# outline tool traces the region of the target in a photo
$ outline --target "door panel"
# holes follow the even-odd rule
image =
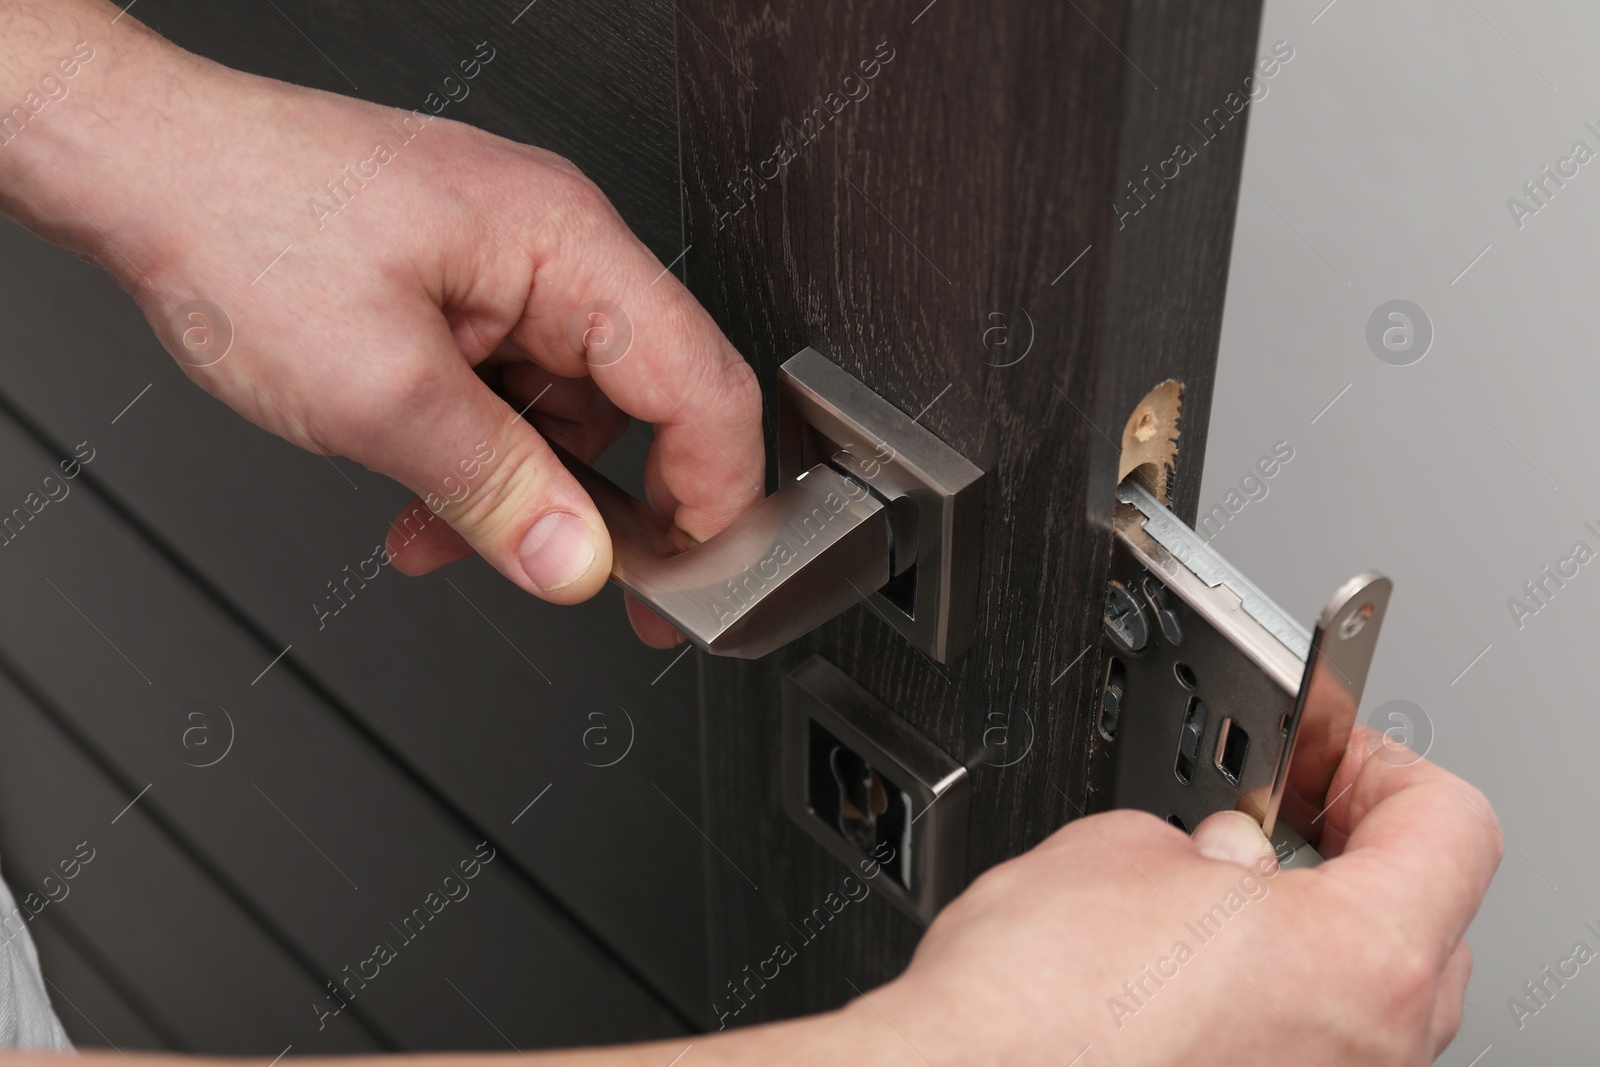
[[[253,429],[184,379],[129,301],[99,273],[7,226],[0,234],[0,312],[13,353],[0,370],[0,388],[14,412],[59,441],[93,440],[101,454],[87,474],[222,612],[218,625],[239,631],[256,644],[249,676],[290,647],[273,671],[290,675],[436,806],[501,847],[508,868],[687,1026],[703,1009],[704,965],[696,657],[647,650],[634,639],[614,590],[577,609],[559,610],[525,596],[475,560],[418,581],[387,574],[363,587],[339,614],[320,620],[316,608],[375,547],[408,493],[354,464],[315,457]],[[405,107],[419,107],[478,41],[489,40],[497,55],[444,115],[569,155],[604,188],[630,224],[666,262],[681,249],[672,8],[655,0],[575,5],[292,2],[273,4],[143,0],[135,13],[189,48],[246,69]],[[638,485],[645,439],[635,432],[606,461],[619,480]],[[538,813],[513,821],[539,795]]]
[[[784,817],[778,790],[780,677],[813,652],[820,653],[970,769],[973,801],[964,865],[971,876],[1035,843],[1086,805],[1095,637],[1110,546],[1109,527],[1121,425],[1147,390],[1169,376],[1187,385],[1175,506],[1188,517],[1197,484],[1243,142],[1242,118],[1139,216],[1121,221],[1110,206],[1124,183],[1172,154],[1172,146],[1251,71],[1260,4],[1095,3],[985,6],[950,0],[908,7],[871,0],[733,5],[691,0],[682,11],[703,34],[679,37],[689,283],[772,387],[777,363],[808,344],[830,357],[988,472],[978,647],[948,666],[926,660],[869,610],[856,608],[809,639],[757,663],[706,663],[706,833],[726,857],[710,856],[713,1011],[729,1026],[836,1005],[903,968],[921,929],[875,894],[843,910],[819,935],[798,926],[850,872]],[[749,977],[783,943],[797,955],[770,983]]]
[[[83,483],[110,443],[95,449],[69,490],[5,543],[0,596],[19,609],[0,616],[0,666],[111,780],[100,787],[122,798],[102,812],[107,841],[126,818],[111,819],[130,801],[164,833],[300,971],[302,991],[288,1020],[262,1019],[225,1046],[227,1018],[198,1033],[196,1047],[275,1054],[287,1043],[350,1026],[391,1048],[491,1047],[503,1039],[485,1019],[525,1047],[673,1033],[674,1021],[629,972],[506,864],[495,847],[443,810],[348,723],[330,712],[294,673],[268,666],[269,656],[132,531]],[[163,989],[177,975],[205,975],[218,966],[163,950],[162,926],[130,890],[148,873],[130,848],[131,875],[89,882],[91,890],[112,896],[143,939],[132,945],[102,932],[85,934],[126,967],[157,967],[150,984]],[[0,499],[22,500],[66,451],[43,448],[0,420]],[[87,836],[62,808],[17,799],[6,840]],[[18,749],[51,766],[67,756],[30,743]],[[235,972],[243,990],[266,970],[244,966]],[[528,820],[560,818],[562,808],[554,804],[531,813]],[[228,936],[204,941],[210,952],[226,954]],[[235,993],[234,1016],[248,1011],[253,998]],[[326,982],[339,986],[337,1002],[323,996]],[[171,1023],[193,1024],[193,1011],[183,1011]]]
[[[159,1032],[153,1028],[149,1013],[134,1004],[127,987],[114,988],[105,970],[92,965],[76,946],[86,944],[67,940],[64,926],[41,924],[32,931],[44,968],[50,975],[52,1000],[68,1038],[79,1048],[113,1046],[125,1051],[182,1048],[187,1044],[173,1031]]]
[[[235,1054],[275,1054],[293,1040],[303,1051],[330,1054],[379,1051],[384,1045],[368,1020],[351,1018],[319,1032],[307,1007],[320,998],[319,982],[172,843],[139,804],[124,811],[131,794],[93,765],[52,719],[10,681],[14,665],[6,662],[0,684],[7,743],[0,747],[0,832],[5,842],[4,873],[20,904],[31,892],[48,900],[29,923],[53,1005],[72,1039],[93,1046],[130,1042],[134,1048],[208,1048]]]

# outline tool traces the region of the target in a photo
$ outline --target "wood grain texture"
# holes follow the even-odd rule
[[[1039,841],[1086,805],[1095,639],[1109,551],[1118,430],[1140,396],[1167,376],[1185,381],[1186,433],[1175,486],[1180,514],[1193,510],[1243,148],[1243,121],[1170,184],[1169,196],[1121,226],[1111,206],[1125,179],[1171,155],[1176,139],[1250,72],[1260,9],[1255,0],[1209,5],[1102,0],[1066,5],[889,4],[876,0],[682,5],[680,84],[689,282],[770,387],[782,359],[814,345],[988,472],[978,647],[953,665],[933,665],[866,609],[855,609],[808,640],[755,664],[709,661],[705,668],[706,812],[712,941],[711,1000],[728,1026],[833,1006],[900,971],[921,931],[877,896],[845,910],[812,940],[793,926],[849,873],[785,818],[779,799],[779,677],[813,651],[826,656],[973,770],[973,800],[966,864],[971,876]],[[891,49],[863,98],[836,108],[826,94],[862,94],[845,76]],[[746,972],[787,941],[799,957],[768,982]],[[772,148],[787,139],[796,157],[775,168]],[[821,105],[829,114],[814,138],[804,119]],[[1012,331],[1003,348],[992,326]]]

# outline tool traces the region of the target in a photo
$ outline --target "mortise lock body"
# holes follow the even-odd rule
[[[614,540],[612,579],[707,652],[741,658],[758,658],[808,633],[855,604],[866,602],[928,656],[945,663],[970,647],[974,637],[983,473],[904,413],[809,347],[780,367],[780,488],[722,532],[700,544],[606,478],[564,452],[557,453],[592,497]]]
[[[1134,479],[1119,486],[1113,557],[1104,613],[1101,691],[1096,730],[1102,761],[1109,764],[1109,791],[1091,807],[1132,807],[1154,812],[1188,831],[1214,811],[1239,809],[1255,817],[1269,834],[1283,826],[1314,846],[1320,838],[1329,785],[1346,751],[1391,592],[1391,581],[1368,571],[1338,588],[1309,633]]]

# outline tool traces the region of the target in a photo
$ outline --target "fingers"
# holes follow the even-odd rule
[[[637,636],[648,646],[659,649],[668,649],[682,643],[685,639],[672,625],[630,594],[625,594],[626,613]]]
[[[1436,1058],[1454,1040],[1462,1019],[1464,999],[1472,969],[1472,952],[1464,939],[1459,943],[1447,962],[1439,983],[1431,1025],[1431,1034]]]
[[[1198,825],[1192,835],[1193,844],[1205,857],[1259,870],[1264,874],[1275,873],[1277,865],[1275,849],[1254,818],[1240,811],[1222,811],[1209,816]]]
[[[653,424],[657,433],[648,469],[651,502],[688,532],[703,541],[761,498],[764,475],[760,393],[753,372],[697,302],[624,225],[601,194],[579,178],[567,189],[571,204],[540,249],[540,268],[523,317],[511,332],[511,341],[548,371],[570,377],[589,375],[622,412]]]
[[[1163,882],[1171,872],[1195,865],[1195,851],[1187,835],[1164,820],[1143,811],[1125,808],[1106,811],[1073,819],[1058,829],[1029,855],[1029,863],[1064,863],[1068,869],[1095,869],[1135,876],[1140,883],[1152,886]]]
[[[628,427],[629,418],[611,403],[591,378],[561,378],[533,364],[525,362],[505,366],[501,390],[547,440],[555,441],[589,464],[595,462]],[[648,646],[660,649],[673,648],[684,640],[677,630],[630,594],[625,594],[626,613],[636,634]]]
[[[427,574],[459,559],[474,555],[474,550],[464,537],[430,511],[421,497],[414,496],[391,523],[385,541],[386,552],[392,565],[400,572],[413,577]]]
[[[629,417],[612,404],[591,378],[563,378],[526,361],[505,366],[501,373],[501,391],[511,406],[533,425],[546,440],[557,443],[585,462],[593,464],[628,428]]]
[[[385,543],[390,561],[400,572],[413,577],[427,574],[457,560],[475,555],[474,548],[459,533],[428,511],[421,498],[414,498],[391,524]],[[685,639],[673,626],[629,594],[624,594],[627,618],[640,640],[652,648],[669,649],[681,644]]]
[[[603,523],[590,500],[534,429],[508,408],[461,359],[442,320],[415,328],[416,350],[396,354],[386,378],[362,391],[366,410],[354,417],[344,413],[342,434],[350,439],[342,451],[406,484],[475,551],[523,589],[556,603],[574,603],[591,597],[607,579],[611,564],[610,542]],[[420,524],[421,533],[406,539],[408,510],[390,533],[391,559],[411,574],[434,567],[460,553],[460,544],[430,523]]]
[[[625,430],[629,419],[609,402],[591,379],[563,379],[527,362],[525,355],[518,353],[513,358],[522,361],[497,368],[496,385],[509,404],[536,428],[544,439],[558,443],[586,462],[594,462]],[[419,529],[415,518],[431,514],[420,496],[408,503],[392,526],[386,541],[390,559],[399,571],[412,576],[423,575],[474,553],[473,547],[446,522],[431,523]],[[657,640],[672,641],[673,633],[669,627],[664,637],[655,630]]]
[[[1336,799],[1327,812],[1330,829],[1348,837],[1342,853],[1319,868],[1323,876],[1346,880],[1371,899],[1386,902],[1396,927],[1420,939],[1420,948],[1441,967],[1454,952],[1479,905],[1503,853],[1503,837],[1485,797],[1471,786],[1426,760],[1404,763],[1375,754],[1395,751],[1372,743],[1370,729],[1358,727],[1329,791]]]
[[[593,459],[635,416],[656,426],[645,482],[651,502],[697,539],[712,536],[761,497],[764,471],[760,393],[753,373],[697,302],[634,236],[592,184],[560,167],[540,170],[538,206],[511,229],[522,233],[532,284],[498,269],[480,286],[459,283],[498,259],[498,244],[484,262],[468,256],[460,272],[428,290],[454,323],[389,323],[398,337],[426,336],[431,358],[391,359],[390,367],[411,369],[411,380],[386,396],[373,396],[362,440],[339,450],[403,481],[460,536],[430,525],[416,538],[390,538],[395,565],[408,573],[422,573],[463,555],[467,545],[522,587],[559,604],[586,599],[604,583],[611,561],[609,538],[590,500],[554,458],[543,438],[498,399],[469,366],[479,362],[540,428],[583,458]],[[468,195],[511,204],[529,204],[526,184],[492,190],[493,180]],[[672,634],[636,610],[635,619],[652,643],[664,643]],[[516,293],[511,313],[497,301]],[[557,379],[592,378],[593,385]]]

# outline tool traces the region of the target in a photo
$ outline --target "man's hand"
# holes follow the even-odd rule
[[[1427,1064],[1456,1034],[1472,958],[1463,937],[1502,855],[1503,840],[1483,794],[1435,765],[1369,758],[1386,744],[1381,735],[1359,727],[1331,789],[1322,848],[1333,857],[1318,868],[1277,871],[1271,848],[1251,820],[1232,812],[1211,817],[1190,838],[1153,816],[1123,810],[1073,822],[1031,852],[986,874],[937,918],[904,976],[848,1007],[863,1032],[878,1024],[896,1063],[1062,1065],[1088,1047],[1082,1065],[1237,1064],[1382,1067]]]
[[[408,485],[420,498],[397,520],[389,548],[399,568],[419,574],[474,550],[528,592],[565,604],[593,595],[610,568],[610,543],[591,502],[519,413],[583,458],[594,458],[633,415],[657,426],[646,477],[652,502],[691,535],[709,537],[760,497],[760,398],[750,371],[699,306],[632,235],[593,186],[560,158],[458,125],[239,74],[177,51],[101,0],[0,0],[0,99],[30,101],[21,117],[0,115],[0,211],[106,267],[129,289],[191,378],[260,425],[308,449],[345,454]],[[1359,732],[1330,790],[1321,868],[1275,872],[1259,833],[1228,812],[1207,821],[1191,839],[1152,816],[1123,811],[1075,821],[1028,854],[988,872],[936,920],[905,974],[834,1014],[698,1040],[694,1062],[978,1064],[1308,1064],[1425,1064],[1455,1034],[1471,961],[1463,936],[1503,851],[1488,802],[1474,789],[1434,765],[1368,758],[1383,742]],[[546,1063],[665,1063],[677,1045],[535,1056]],[[635,622],[657,644],[672,640],[666,624],[634,607]]]
[[[191,379],[257,424],[304,448],[348,456],[405,484],[419,496],[394,523],[387,545],[397,568],[418,575],[475,551],[526,591],[561,604],[585,600],[603,585],[612,562],[608,534],[590,499],[550,452],[545,437],[592,461],[635,416],[656,426],[646,477],[651,503],[698,539],[715,533],[760,498],[763,473],[759,392],[753,373],[693,298],[627,228],[598,189],[563,159],[428,113],[398,111],[239,73],[183,53],[100,0],[46,3],[48,18],[0,8],[5,100],[22,100],[48,75],[41,109],[9,127],[0,154],[0,207],[38,232],[102,264],[130,292]],[[655,645],[671,644],[675,635],[663,621],[630,604],[637,628]],[[465,62],[492,66],[494,49],[483,44]]]

